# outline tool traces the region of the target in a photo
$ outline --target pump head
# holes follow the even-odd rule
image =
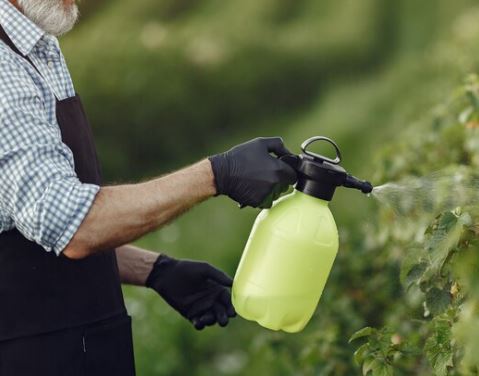
[[[361,180],[347,173],[345,169],[339,165],[341,162],[341,153],[337,144],[332,140],[326,137],[316,136],[307,140],[301,145],[302,153],[299,155],[288,155],[281,157],[281,160],[287,163],[296,170],[298,177],[296,189],[304,193],[330,202],[337,187],[343,186],[344,187],[357,189],[366,194],[373,190],[373,186],[369,182]],[[336,158],[332,159],[312,152],[307,150],[308,146],[316,141],[325,141],[333,145],[336,152]]]

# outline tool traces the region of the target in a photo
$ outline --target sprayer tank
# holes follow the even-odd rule
[[[276,201],[272,209],[262,211],[257,218],[236,273],[232,293],[232,299],[236,310],[244,318],[255,321],[266,328],[291,332],[297,332],[303,329],[312,316],[319,301],[338,250],[338,233],[334,219],[329,209],[327,201],[296,191]]]

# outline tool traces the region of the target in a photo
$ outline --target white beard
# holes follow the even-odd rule
[[[71,5],[65,5],[63,0],[18,0],[18,4],[24,15],[32,21],[44,31],[49,34],[56,36],[60,36],[66,33],[72,29],[79,17],[79,10],[77,5],[74,1]]]

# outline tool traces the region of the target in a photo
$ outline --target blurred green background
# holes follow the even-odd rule
[[[108,184],[141,180],[163,174],[257,136],[282,136],[289,148],[298,153],[300,142],[316,134],[334,138],[342,148],[345,168],[364,179],[373,179],[376,152],[400,135],[404,127],[419,122],[454,90],[465,74],[478,69],[479,3],[472,0],[241,0],[99,0],[82,2],[83,19],[76,29],[61,41],[78,92],[83,96],[92,124]],[[212,328],[197,332],[149,290],[129,287],[124,288],[129,311],[134,319],[134,338],[138,375],[351,375],[360,373],[352,358],[354,347],[347,342],[352,333],[366,325],[380,325],[401,290],[396,269],[372,275],[368,265],[374,257],[361,258],[362,231],[372,220],[377,205],[360,193],[340,191],[331,205],[341,234],[341,251],[314,318],[301,334],[274,333],[237,317],[226,329]],[[215,198],[192,210],[173,224],[138,241],[140,246],[182,257],[207,260],[233,275],[257,211],[250,209],[239,210],[229,199]]]

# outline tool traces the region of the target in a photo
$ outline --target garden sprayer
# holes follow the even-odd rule
[[[234,279],[232,294],[232,300],[237,313],[246,319],[256,321],[266,328],[291,332],[301,331],[311,318],[318,303],[337,254],[339,241],[337,228],[332,214],[328,206],[337,187],[341,186],[360,190],[364,193],[370,193],[374,187],[368,182],[362,181],[349,174],[340,166],[341,156],[339,148],[335,142],[325,137],[317,137],[306,140],[301,147],[302,151],[301,155],[288,155],[280,158],[295,169],[298,175],[298,180],[294,191],[276,201],[270,209],[264,210],[258,215],[243,254]],[[337,158],[331,159],[307,150],[309,145],[318,141],[326,141],[334,146]]]

